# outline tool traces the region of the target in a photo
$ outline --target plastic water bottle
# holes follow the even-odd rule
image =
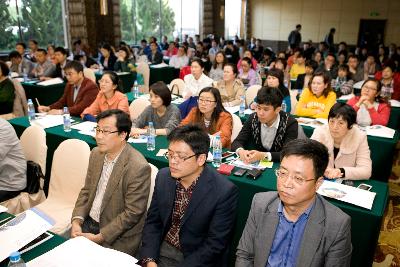
[[[135,80],[134,84],[132,88],[132,93],[134,98],[137,99],[139,96],[139,89],[137,81]]]
[[[287,112],[287,106],[285,102],[283,101],[281,105],[281,109],[282,111]]]
[[[64,131],[66,132],[70,132],[71,130],[71,123],[70,114],[68,108],[69,107],[64,107],[63,111],[63,115]]]
[[[28,81],[28,71],[25,69],[23,69],[23,81],[26,82]]]
[[[154,151],[155,149],[155,139],[156,133],[153,124],[153,122],[149,122],[147,132],[147,150],[150,151]]]
[[[30,123],[35,120],[35,109],[34,105],[32,101],[32,99],[28,99],[28,104],[27,108],[28,112],[28,118]]]
[[[214,167],[218,167],[221,165],[222,157],[222,145],[221,141],[220,134],[217,134],[214,139],[213,144],[213,165]]]
[[[17,267],[26,267],[26,265],[22,258],[21,257],[19,251],[11,253],[10,257],[10,260],[7,266],[10,267],[10,266]]]
[[[239,117],[244,117],[245,115],[245,97],[243,96],[242,95],[241,100],[239,112]]]

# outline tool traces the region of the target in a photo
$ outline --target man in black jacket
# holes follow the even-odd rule
[[[255,101],[257,103],[256,112],[251,115],[243,126],[239,134],[232,144],[232,151],[235,151],[242,161],[246,163],[250,163],[264,159],[271,161],[279,162],[280,158],[280,152],[283,146],[289,141],[298,138],[298,123],[294,118],[290,117],[288,113],[281,111],[281,106],[284,97],[277,88],[263,87],[258,92]]]

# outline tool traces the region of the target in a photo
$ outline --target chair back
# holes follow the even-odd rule
[[[83,72],[84,76],[85,77],[91,80],[95,83],[96,83],[96,78],[95,74],[93,70],[89,68],[84,68]]]
[[[242,128],[242,122],[240,118],[240,117],[235,114],[231,114],[232,116],[233,122],[233,126],[231,138],[231,142],[233,142],[236,138],[240,132]]]
[[[256,97],[258,92],[261,87],[261,85],[252,85],[246,90],[245,95],[246,102],[246,106],[249,107],[249,105],[253,102],[255,97]]]
[[[155,181],[158,172],[158,168],[152,164],[149,163],[149,164],[151,168],[151,181],[149,195],[147,207],[147,209],[149,209],[151,202],[154,191]]]
[[[179,78],[183,80],[184,80],[184,77],[189,74],[191,74],[191,66],[184,66],[186,67],[182,67],[180,71]]]
[[[15,92],[15,96],[13,108],[13,113],[15,117],[18,117],[27,116],[27,101],[25,91],[23,87],[19,81],[15,79],[12,80],[14,86]]]
[[[181,79],[177,78],[173,80],[170,83],[169,88],[170,86],[171,93],[177,95],[182,96],[183,91],[185,87],[185,82]]]
[[[139,73],[143,76],[144,82],[144,86],[147,88],[149,88],[150,70],[149,65],[147,63],[143,62],[138,62],[137,65],[136,69],[137,73]]]
[[[129,109],[131,121],[137,118],[144,110],[146,107],[150,105],[150,103],[147,99],[139,98],[137,99],[136,99],[130,104]]]
[[[43,128],[33,125],[25,129],[20,138],[22,150],[23,150],[26,160],[29,161],[29,160],[39,164],[42,170],[43,174],[45,174],[46,170],[47,149],[46,138],[46,133]]]

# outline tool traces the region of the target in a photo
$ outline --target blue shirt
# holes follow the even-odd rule
[[[305,227],[311,211],[314,206],[315,200],[307,209],[303,214],[302,213],[296,222],[288,221],[284,214],[283,210],[283,206],[282,202],[279,203],[278,210],[279,221],[272,245],[269,256],[267,262],[266,267],[273,267],[277,266],[282,267],[287,267],[296,266],[298,255],[300,250],[300,246],[302,239]]]

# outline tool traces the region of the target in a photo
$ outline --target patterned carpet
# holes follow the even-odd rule
[[[400,266],[400,146],[398,142],[392,169],[392,174],[389,180],[389,188],[390,194],[388,204],[385,213],[381,229],[377,248],[375,252],[375,259],[372,267],[379,267]]]

